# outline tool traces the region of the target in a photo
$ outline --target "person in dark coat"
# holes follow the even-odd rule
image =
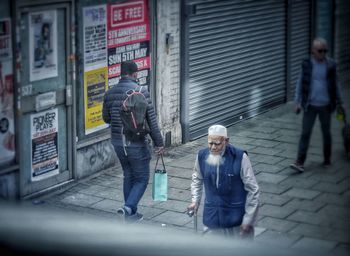
[[[340,92],[339,85],[337,78],[336,65],[335,61],[326,57],[327,50],[327,42],[322,38],[317,38],[313,40],[311,52],[312,52],[311,58],[307,59],[302,62],[302,69],[296,86],[295,97],[295,111],[298,115],[303,109],[302,131],[299,142],[298,152],[296,161],[289,166],[299,172],[304,172],[304,163],[306,159],[313,127],[317,116],[320,120],[323,139],[323,158],[324,156],[323,166],[326,167],[331,164],[332,143],[331,132],[331,115],[337,107],[344,109],[344,107]]]
[[[103,120],[111,126],[111,142],[114,148],[123,170],[124,177],[123,182],[124,206],[118,209],[117,213],[121,215],[126,221],[131,222],[139,221],[143,219],[143,215],[138,212],[137,207],[147,187],[150,173],[150,162],[151,158],[150,145],[148,136],[143,137],[137,141],[129,141],[123,133],[123,127],[120,112],[123,102],[127,96],[126,92],[140,88],[137,82],[137,66],[135,62],[131,61],[126,61],[121,63],[121,78],[118,84],[114,87],[110,89],[105,93],[102,112]],[[149,92],[146,87],[142,87],[141,92],[146,98],[148,102],[146,117],[150,131],[149,134],[154,143],[155,153],[159,154],[163,153],[164,149],[163,139],[159,128],[157,122],[156,114],[151,101]]]

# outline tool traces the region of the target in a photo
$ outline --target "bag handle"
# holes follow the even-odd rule
[[[157,159],[155,167],[155,172],[160,172],[159,171],[160,170],[157,171],[157,169],[159,158],[161,158],[163,167],[163,171],[161,171],[161,173],[166,173],[166,170],[163,158],[163,154],[161,154],[157,156]]]

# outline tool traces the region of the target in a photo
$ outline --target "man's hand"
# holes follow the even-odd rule
[[[197,212],[198,210],[199,204],[195,202],[191,203],[187,208],[187,212],[192,212],[190,211]]]
[[[158,155],[160,155],[164,153],[164,147],[155,147],[154,152]]]
[[[240,235],[243,236],[251,234],[251,233],[253,229],[251,225],[242,224],[240,227]]]

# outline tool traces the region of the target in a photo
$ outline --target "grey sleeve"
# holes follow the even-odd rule
[[[196,159],[192,176],[191,189],[191,194],[192,202],[195,202],[199,204],[201,200],[203,187],[203,179],[200,171],[198,159],[198,154],[196,158]]]
[[[256,224],[258,212],[259,204],[259,193],[260,195],[259,187],[257,183],[251,163],[247,154],[244,154],[242,159],[241,168],[241,177],[244,184],[244,188],[247,192],[247,197],[245,207],[245,212],[242,223],[243,224],[254,226]]]

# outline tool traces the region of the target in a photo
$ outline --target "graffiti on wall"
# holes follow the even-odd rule
[[[118,160],[117,159],[115,152],[111,144],[108,140],[106,141],[102,141],[98,143],[88,146],[78,150],[77,155],[77,174],[78,178],[84,177],[88,175],[107,168],[114,166]]]

